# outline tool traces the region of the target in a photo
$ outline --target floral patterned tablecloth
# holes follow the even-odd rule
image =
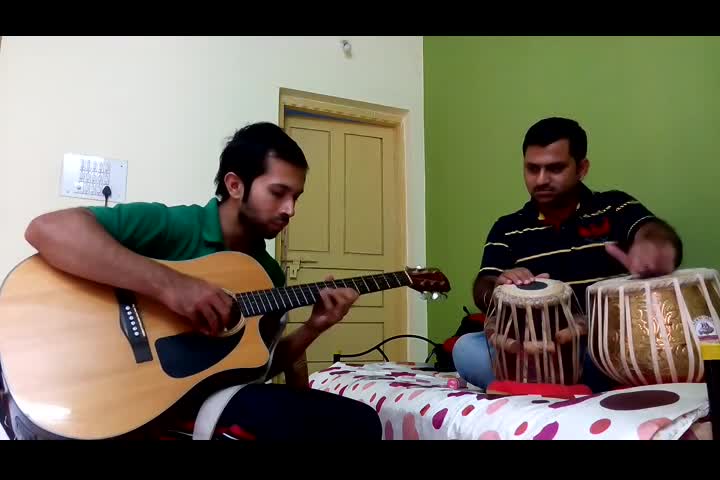
[[[637,387],[562,400],[534,395],[514,396],[493,396],[472,388],[453,388],[447,385],[454,375],[435,372],[430,365],[386,363],[359,365],[340,362],[325,370],[311,374],[310,387],[362,401],[375,408],[383,424],[383,437],[387,440],[438,439],[474,439],[485,440],[508,439],[543,440],[582,439],[710,439],[710,426],[707,417],[709,408],[705,384],[671,384]]]

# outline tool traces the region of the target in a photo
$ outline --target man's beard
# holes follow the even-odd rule
[[[264,222],[259,219],[255,209],[247,202],[243,202],[238,212],[238,221],[249,235],[260,237],[267,240],[275,238],[281,231],[273,229]],[[272,220],[287,221],[287,219],[278,217]]]

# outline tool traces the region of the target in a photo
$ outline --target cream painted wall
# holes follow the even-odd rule
[[[127,201],[157,201],[173,204],[206,202],[214,192],[213,178],[224,141],[238,128],[253,121],[278,121],[279,89],[288,88],[408,109],[407,152],[408,265],[425,264],[425,225],[422,37],[348,37],[354,49],[350,60],[343,55],[338,37],[3,37],[0,49],[0,203],[3,231],[0,241],[0,274],[4,277],[17,262],[33,252],[22,235],[29,220],[46,211],[89,203],[59,196],[60,168],[64,152],[95,154],[128,161]],[[411,333],[427,334],[426,306],[408,289]],[[411,359],[424,359],[427,346],[412,342]],[[274,242],[268,242],[268,250],[274,254]]]

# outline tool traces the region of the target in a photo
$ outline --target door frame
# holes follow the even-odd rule
[[[406,264],[396,266],[401,269],[407,266],[407,221],[406,138],[408,111],[403,109],[291,89],[280,88],[278,118],[280,127],[285,129],[286,109],[340,119],[348,119],[370,125],[386,127],[393,129],[396,137],[395,159],[398,198],[399,238],[396,245],[396,257]],[[407,289],[403,301],[399,302],[400,327],[403,333],[409,333],[410,324],[408,316],[411,290]],[[275,257],[285,270],[287,228],[284,229],[275,242]],[[404,357],[399,361],[407,361],[410,355],[408,342],[405,338],[392,341],[399,343],[398,351],[404,352]]]

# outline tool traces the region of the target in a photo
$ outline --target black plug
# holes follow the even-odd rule
[[[108,202],[108,200],[111,195],[111,189],[110,187],[106,185],[103,189],[102,192],[105,198],[105,205],[107,208]]]

